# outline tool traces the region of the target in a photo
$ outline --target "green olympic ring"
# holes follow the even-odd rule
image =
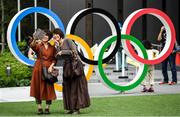
[[[104,82],[111,88],[115,90],[122,91],[129,90],[134,88],[140,84],[144,79],[147,74],[148,70],[148,65],[146,64],[144,64],[144,67],[142,72],[138,79],[133,83],[129,85],[123,85],[125,86],[120,85],[122,86],[113,83],[113,82],[109,80],[104,72],[102,64],[102,59],[105,51],[110,45],[112,43],[117,40],[116,36],[114,36],[108,40],[104,45],[101,50],[98,58],[98,66],[99,72]],[[142,44],[138,39],[134,37],[129,35],[123,35],[125,34],[121,35],[121,38],[124,39],[132,41],[139,46],[139,47],[142,52],[143,53],[144,59],[148,59],[148,56],[145,48]]]

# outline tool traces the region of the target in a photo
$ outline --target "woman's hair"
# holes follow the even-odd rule
[[[145,48],[148,49],[152,49],[152,45],[150,41],[146,40],[142,40],[144,41],[142,42]]]
[[[57,28],[56,28],[51,32],[54,34],[60,34],[58,35],[62,38],[64,38],[64,34],[61,29]]]
[[[44,30],[38,28],[33,34],[33,38],[37,40],[42,40],[45,35],[49,37],[50,40],[52,38],[52,34],[51,33],[48,29],[44,29]]]
[[[46,34],[45,35],[49,37],[49,41],[52,37],[52,33],[47,29],[44,29],[44,31]]]

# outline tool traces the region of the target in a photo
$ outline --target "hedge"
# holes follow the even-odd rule
[[[6,51],[2,54],[0,54],[0,87],[8,87],[25,86],[29,86],[30,84],[31,76],[32,72],[32,68],[20,62],[14,57],[10,51],[6,49]],[[18,44],[21,51],[23,52],[25,49],[25,42],[22,42]],[[7,64],[8,66],[9,64],[11,68],[11,72],[10,76],[7,76],[6,71]]]

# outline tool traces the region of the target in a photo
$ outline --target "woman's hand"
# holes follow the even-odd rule
[[[59,51],[55,56],[56,58],[59,54],[60,57],[62,55],[62,51]]]
[[[62,55],[62,51],[61,51],[56,54],[58,55]]]
[[[48,69],[48,72],[51,73],[53,71],[55,63],[52,63]]]
[[[42,40],[36,40],[37,45],[38,44],[41,44],[42,42]]]
[[[51,66],[48,68],[48,72],[51,73],[53,70],[53,66]]]
[[[165,31],[165,27],[163,26],[162,26],[159,33],[158,38],[157,40],[160,41],[162,40],[162,34],[164,29]]]
[[[161,28],[161,31],[165,30],[165,27],[163,25]]]

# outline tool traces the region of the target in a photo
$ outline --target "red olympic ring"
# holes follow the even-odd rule
[[[123,29],[125,34],[130,34],[131,28],[134,23],[137,19],[138,18],[143,15],[146,14],[150,14],[155,16],[161,20],[161,21],[164,25],[166,29],[168,34],[167,33],[167,37],[169,36],[171,38],[167,38],[166,42],[166,43],[170,45],[169,46],[170,47],[166,48],[167,46],[168,45],[165,45],[165,46],[163,50],[164,51],[164,55],[160,56],[160,57],[153,60],[148,60],[144,59],[137,55],[137,54],[132,47],[129,40],[126,40],[125,46],[127,46],[127,49],[134,58],[135,59],[140,62],[146,64],[156,64],[160,63],[168,57],[171,53],[174,47],[174,46],[176,39],[175,29],[173,24],[171,20],[166,14],[161,11],[157,9],[151,8],[144,8],[146,9],[141,9],[134,12],[129,16],[130,18],[128,19],[127,17],[127,23],[126,20],[124,24],[128,24],[127,25],[123,25],[122,31]],[[167,43],[167,42],[171,42],[169,43],[171,44]],[[164,49],[165,49],[167,50],[165,51]]]

